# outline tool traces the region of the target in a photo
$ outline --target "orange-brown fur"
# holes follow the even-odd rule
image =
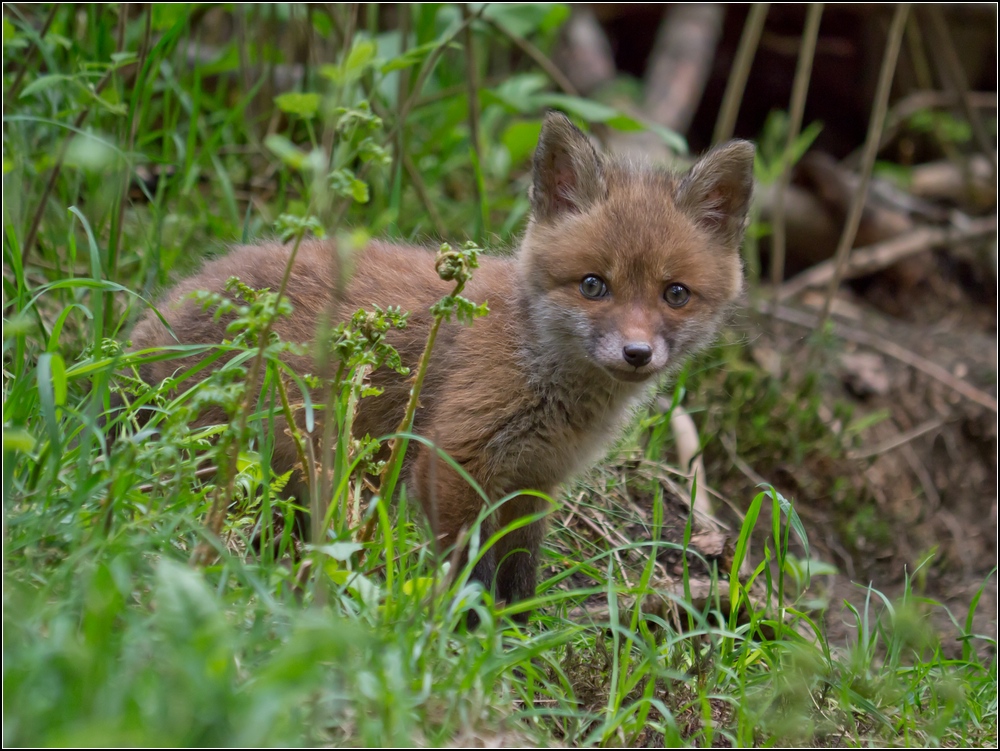
[[[421,396],[414,428],[457,461],[494,501],[526,488],[552,494],[560,483],[595,459],[655,377],[710,341],[743,284],[738,249],[749,201],[752,146],[738,141],[708,155],[684,176],[601,157],[563,116],[547,117],[535,161],[532,217],[518,253],[512,257],[483,257],[464,294],[475,302],[488,302],[490,314],[471,325],[445,324],[441,329]],[[301,246],[287,290],[295,313],[274,328],[287,341],[309,342],[326,310],[341,321],[360,308],[399,306],[412,312],[408,328],[388,336],[407,366],[415,368],[431,322],[429,307],[452,288],[435,274],[432,251],[374,241],[359,255],[346,289],[339,290],[335,247],[330,242],[310,241]],[[236,248],[175,289],[161,310],[182,343],[214,343],[224,339],[223,327],[184,296],[196,289],[220,290],[233,274],[252,287],[278,289],[290,249],[271,244]],[[443,545],[452,545],[480,514],[483,504],[476,491],[430,449],[420,446],[408,458],[408,479]],[[495,580],[498,597],[512,601],[534,596],[537,558],[545,527],[538,521],[507,536],[476,567],[475,576],[488,585]],[[355,428],[357,434],[390,434],[400,422],[411,382],[383,368],[371,378],[385,393],[362,400]],[[483,530],[482,539],[516,518],[541,510],[539,498],[522,494],[507,502]],[[155,316],[148,315],[131,334],[134,348],[168,345],[174,340]],[[275,470],[286,471],[297,461],[290,439],[276,429]],[[621,360],[622,345],[639,341],[650,350],[650,363],[638,367]],[[581,280],[593,274],[606,281],[610,294],[595,300],[581,295]],[[173,360],[148,365],[142,377],[155,383],[185,365]],[[666,304],[664,288],[678,282],[690,289],[690,299],[680,308]],[[297,371],[317,373],[325,365],[303,357],[288,359]]]

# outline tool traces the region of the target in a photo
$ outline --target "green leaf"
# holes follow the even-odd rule
[[[4,51],[24,48],[29,43],[19,33],[14,25],[13,26],[5,15],[3,18],[3,45]]]
[[[193,4],[185,3],[155,3],[151,6],[152,14],[152,25],[153,29],[160,31],[168,29],[189,17],[193,8]]]
[[[52,359],[59,356],[54,353],[45,353],[39,356],[36,373],[36,379],[43,417],[49,437],[51,445],[57,448],[61,445],[59,428],[57,417],[52,370],[53,372]]]
[[[3,451],[18,451],[26,453],[31,451],[34,447],[36,442],[33,436],[24,429],[19,428],[9,430],[3,429]]]
[[[66,81],[72,80],[73,77],[65,74],[51,74],[49,75],[44,75],[36,79],[24,87],[18,98],[21,99],[31,96],[36,93],[50,88]]]
[[[51,373],[53,388],[54,402],[55,406],[60,407],[66,405],[67,390],[66,367],[63,359],[59,353],[51,353]]]
[[[345,63],[345,70],[350,73],[359,72],[374,58],[377,48],[373,41],[365,39],[359,39],[355,43]]]
[[[402,584],[402,592],[408,596],[414,595],[421,600],[427,593],[431,591],[434,581],[432,577],[415,577],[417,578],[405,580]]]
[[[515,122],[508,126],[501,137],[501,142],[509,152],[512,164],[516,165],[531,156],[538,142],[542,125],[540,120]]]
[[[90,134],[85,134],[70,141],[66,148],[65,156],[63,161],[66,166],[90,172],[99,173],[110,171],[119,165],[119,153],[116,149],[101,138]]]
[[[359,79],[374,58],[377,48],[374,42],[366,39],[359,39],[355,43],[343,64],[339,65],[326,64],[320,67],[319,73],[339,85],[349,84]]]
[[[659,136],[664,142],[667,147],[677,154],[687,154],[689,150],[688,144],[684,136],[670,129],[655,123],[646,121],[644,124],[649,131]]]
[[[363,204],[369,202],[369,189],[367,184],[359,179],[355,179],[352,183],[351,190],[353,199],[357,202]]]
[[[284,112],[297,115],[304,118],[311,118],[315,116],[319,108],[320,98],[318,94],[312,93],[289,92],[275,97],[275,104]]]
[[[536,3],[512,3],[506,4],[494,3],[487,6],[482,16],[500,24],[508,31],[516,36],[523,37],[542,31],[549,31],[558,27],[569,17],[569,6],[562,4]]]
[[[306,154],[297,148],[290,140],[283,136],[278,134],[271,134],[265,138],[264,144],[270,150],[286,164],[296,170],[301,170],[307,162],[307,158]]]
[[[336,542],[320,546],[307,546],[309,549],[316,550],[338,561],[345,562],[355,553],[363,549],[363,545],[358,543],[346,542]]]
[[[313,28],[321,38],[327,38],[332,34],[333,26],[331,18],[329,14],[325,12],[314,12],[309,15]]]
[[[180,637],[198,635],[200,642],[207,636],[218,636],[227,631],[228,627],[218,601],[200,572],[188,566],[163,558],[156,568],[156,584],[154,597],[156,618],[167,626],[165,630]]]
[[[405,53],[390,60],[381,67],[381,72],[384,74],[397,70],[405,69],[421,63],[426,57],[438,47],[441,46],[441,42],[435,40],[407,50]],[[461,49],[460,45],[454,41],[448,44],[448,47],[454,49]]]

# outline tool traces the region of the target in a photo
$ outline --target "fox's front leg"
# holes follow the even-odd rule
[[[510,604],[535,597],[537,582],[537,573],[540,562],[540,548],[546,531],[546,519],[541,519],[514,530],[502,537],[496,545],[497,577],[496,582],[497,596]],[[526,495],[514,498],[503,504],[498,513],[498,527],[502,529],[519,519],[536,514],[545,509],[547,503],[539,497]],[[525,623],[528,619],[529,610],[514,615],[515,619]]]
[[[483,508],[483,499],[473,487],[433,450],[422,446],[413,470],[413,483],[424,511],[430,523],[439,551],[449,550],[474,528]],[[497,559],[495,548],[490,548],[481,554],[472,571],[472,578],[482,583],[486,591],[492,591],[496,576]],[[487,517],[480,526],[480,545],[485,545],[495,530],[494,519]],[[464,567],[468,560],[467,536],[465,546],[460,552],[459,567]],[[470,613],[470,625],[474,625],[473,620]]]

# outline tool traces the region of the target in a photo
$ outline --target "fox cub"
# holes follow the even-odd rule
[[[494,501],[525,488],[552,494],[559,484],[595,460],[657,376],[679,365],[687,355],[709,344],[742,288],[741,245],[752,191],[753,145],[734,140],[711,151],[683,175],[598,154],[587,137],[560,113],[549,113],[544,122],[533,164],[530,222],[514,257],[483,257],[464,294],[477,303],[487,301],[490,313],[470,326],[446,323],[440,331],[420,398],[413,431],[430,438],[468,472]],[[415,369],[432,321],[428,309],[453,287],[436,275],[432,251],[376,241],[361,252],[345,288],[339,289],[335,247],[327,240],[301,244],[286,290],[295,312],[273,326],[285,341],[308,342],[314,335],[318,320],[332,310],[335,320],[345,320],[360,308],[398,306],[412,313],[407,328],[389,334],[405,365]],[[262,244],[237,248],[173,290],[160,310],[181,343],[221,343],[226,323],[215,322],[189,296],[195,290],[221,291],[230,275],[255,288],[279,288],[290,247]],[[412,444],[405,470],[410,492],[419,498],[442,546],[454,545],[463,529],[474,524],[483,507],[479,494],[430,449]],[[535,522],[507,535],[481,558],[473,575],[507,602],[533,597],[544,523]],[[410,381],[382,368],[370,378],[384,393],[362,400],[355,427],[357,435],[381,436],[392,432],[401,420],[410,389]],[[482,530],[482,540],[515,519],[541,511],[544,504],[534,495],[523,495],[506,502]],[[131,335],[133,349],[171,345],[175,339],[157,316],[148,313]],[[276,429],[272,462],[279,473],[296,466],[294,445],[283,429]],[[145,364],[140,375],[153,384],[194,363],[174,360]],[[288,363],[302,374],[326,369],[310,357],[288,356]],[[208,411],[198,422],[222,422],[223,414]]]

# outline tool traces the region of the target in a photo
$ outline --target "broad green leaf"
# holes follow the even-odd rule
[[[89,135],[85,137],[79,137],[70,141],[66,148],[64,162],[66,166],[96,173],[106,172],[116,167],[119,162],[119,155],[116,150],[101,138]]]
[[[297,115],[304,118],[310,118],[315,116],[319,108],[320,98],[318,94],[312,93],[289,92],[275,97],[275,104],[284,112]]]
[[[314,12],[310,14],[310,18],[313,28],[321,38],[327,38],[332,34],[333,26],[331,18],[329,14],[325,12]]]
[[[73,79],[73,76],[62,74],[51,74],[41,76],[25,86],[17,98],[22,99],[31,96],[38,92],[46,90],[62,83]]]
[[[354,82],[361,77],[367,67],[374,59],[377,48],[374,42],[364,39],[359,39],[355,43],[342,65],[327,64],[320,67],[319,73],[337,84],[342,85]]]
[[[555,29],[563,23],[569,16],[569,6],[562,4],[538,3],[493,3],[486,7],[483,16],[500,24],[508,31],[517,36],[524,37],[537,32]]]
[[[408,596],[415,595],[419,598],[423,598],[432,588],[434,581],[431,577],[415,577],[417,578],[405,580],[402,584],[402,592]]]
[[[160,31],[165,30],[186,19],[190,16],[193,8],[193,4],[185,3],[155,3],[151,6],[152,10],[152,26],[155,30]]]
[[[377,47],[373,41],[365,39],[359,39],[355,43],[345,63],[345,70],[351,73],[358,72],[370,62],[373,60]]]

